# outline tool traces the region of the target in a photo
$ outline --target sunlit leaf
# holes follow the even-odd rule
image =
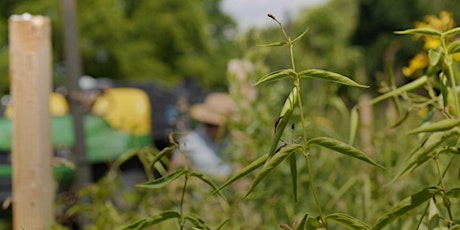
[[[460,34],[460,27],[456,27],[456,28],[451,29],[443,33],[445,34],[442,34],[446,37],[455,35]]]
[[[442,132],[432,134],[427,140],[421,147],[417,147],[410,155],[408,159],[404,161],[405,163],[401,170],[392,181],[393,182],[405,174],[412,171],[432,158],[438,153],[434,150],[437,148],[445,141],[450,138],[458,134],[456,130],[451,130],[447,132]]]
[[[308,143],[309,146],[314,145],[318,145],[325,148],[336,151],[337,152],[363,161],[383,169],[385,168],[368,157],[361,151],[350,145],[345,143],[338,140],[327,137],[314,137],[309,140]]]
[[[436,50],[430,50],[428,51],[428,55],[430,62],[430,66],[436,66],[439,62],[441,59],[442,53]]]
[[[389,92],[379,96],[371,100],[371,104],[375,104],[386,99],[399,95],[404,92],[410,91],[418,88],[425,84],[427,82],[428,78],[427,76],[423,76],[415,80],[400,87]]]
[[[274,136],[271,145],[269,153],[269,158],[273,156],[277,150],[278,144],[285,129],[289,121],[295,106],[297,104],[298,96],[298,91],[296,87],[294,87],[291,91],[289,95],[286,99],[279,116],[281,118],[277,124],[276,127]]]
[[[149,218],[143,219],[135,223],[130,225],[123,228],[123,230],[137,230],[146,229],[146,228],[154,225],[167,220],[175,218],[179,219],[181,215],[177,212],[173,211],[166,211],[162,213]]]
[[[295,71],[291,69],[284,69],[282,70],[278,70],[270,73],[261,77],[254,85],[256,85],[256,86],[261,84],[270,82],[282,79],[289,77],[295,77],[296,75]]]
[[[180,169],[168,175],[155,179],[151,181],[136,185],[136,187],[141,188],[152,189],[156,189],[161,188],[165,186],[170,183],[170,182],[175,180],[188,172],[188,171],[184,169]]]
[[[423,126],[420,127],[412,130],[407,133],[408,134],[416,134],[424,132],[435,132],[444,131],[458,126],[459,124],[460,126],[460,119],[445,119],[440,121]]]
[[[298,76],[301,77],[314,78],[321,79],[349,86],[366,88],[369,87],[364,85],[358,84],[358,83],[343,75],[336,73],[328,71],[316,69],[308,69],[298,73]]]
[[[401,31],[397,31],[394,33],[399,34],[417,34],[422,35],[435,36],[439,37],[441,36],[441,32],[437,30],[430,28],[417,28],[413,29],[410,29]]]
[[[377,220],[375,225],[371,228],[374,230],[378,230],[383,228],[402,216],[411,210],[415,208],[421,204],[429,200],[433,196],[443,189],[436,187],[428,187],[406,198],[397,204],[388,212],[383,215]]]
[[[294,153],[295,152],[302,149],[302,146],[298,144],[290,144],[285,147],[281,148],[273,157],[267,160],[267,161],[262,168],[257,174],[252,183],[246,196],[248,196],[253,190],[269,173],[287,157]]]
[[[440,214],[435,202],[434,199],[430,199],[429,201],[428,218],[428,229],[436,229],[440,227],[441,221]]]
[[[301,39],[306,35],[309,30],[309,28],[307,28],[303,33],[293,40],[291,42],[293,43]]]
[[[242,169],[236,174],[229,179],[222,185],[216,190],[215,189],[214,193],[221,191],[221,190],[237,180],[245,176],[250,173],[256,169],[260,167],[264,164],[268,157],[268,154],[264,154],[264,155],[255,160],[248,165],[246,166]]]
[[[371,226],[360,220],[356,218],[346,214],[340,213],[333,213],[335,214],[330,214],[325,217],[326,221],[332,221],[341,225],[349,229],[356,230],[367,230],[371,229]]]
[[[454,41],[448,45],[448,52],[451,54],[460,52],[460,40],[455,40],[457,41]]]

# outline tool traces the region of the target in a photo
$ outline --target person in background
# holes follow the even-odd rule
[[[186,157],[190,162],[193,170],[209,175],[216,178],[225,178],[229,176],[232,170],[230,164],[226,163],[220,155],[226,146],[227,135],[226,124],[236,108],[235,104],[229,95],[225,93],[212,93],[208,95],[203,103],[196,104],[190,107],[189,112],[190,118],[197,123],[195,128],[191,131],[186,132],[185,135],[180,137],[179,142],[179,151],[173,154],[172,163],[175,167],[185,162],[182,153],[185,153]]]

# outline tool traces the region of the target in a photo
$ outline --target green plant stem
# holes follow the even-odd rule
[[[288,41],[290,52],[290,56],[292,68],[295,72],[296,70],[294,58],[293,49],[293,44],[290,38],[291,37],[286,38],[288,39]],[[300,89],[298,89],[299,91],[300,93]]]
[[[443,176],[440,169],[439,161],[438,157],[435,157],[434,159],[437,171],[439,178],[439,183],[442,189],[445,190],[445,187],[443,181]]]
[[[456,116],[460,116],[460,107],[458,99],[458,95],[456,81],[452,63],[453,63],[451,55],[448,52],[447,46],[444,37],[441,37],[441,41],[444,52],[444,61],[448,68],[448,71],[452,89],[454,94],[454,104],[456,115]]]
[[[441,172],[440,168],[439,161],[438,157],[436,157],[434,158],[437,170],[438,176],[439,174],[440,181],[439,183],[441,187],[444,192],[446,191],[446,188],[443,182],[443,175]],[[445,207],[448,213],[449,217],[450,220],[453,221],[453,216],[450,207],[450,202],[446,194],[443,194],[443,204]]]
[[[181,196],[180,205],[180,217],[181,217],[179,225],[180,225],[180,229],[183,230],[185,226],[185,220],[183,212],[183,208],[184,204],[185,196],[188,180],[188,172],[185,176],[185,179],[183,188]]]
[[[319,214],[321,221],[323,224],[323,226],[327,228],[327,222],[325,221],[317,191],[313,173],[311,169],[311,161],[309,157],[309,152],[307,144],[308,143],[307,138],[306,129],[304,120],[303,108],[301,98],[300,84],[300,80],[297,78],[294,83],[299,93],[298,94],[298,99],[297,99],[299,107],[301,117],[302,135],[303,140],[304,144],[303,147],[303,151],[306,161],[307,169],[310,180],[309,185],[310,183],[310,188],[314,198]]]

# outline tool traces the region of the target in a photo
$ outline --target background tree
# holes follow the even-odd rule
[[[153,1],[105,0],[98,1],[80,0],[78,5],[80,36],[80,44],[85,74],[97,77],[106,77],[120,80],[143,81],[158,81],[171,84],[178,83],[183,77],[190,77],[196,80],[206,87],[225,88],[226,61],[233,56],[232,37],[235,31],[235,22],[219,9],[220,0],[188,1],[173,0],[164,2]],[[59,1],[39,0],[40,1],[23,0],[21,1],[1,1],[0,6],[0,33],[5,36],[0,37],[0,71],[6,75],[0,83],[3,92],[7,92],[8,87],[7,78],[8,72],[7,61],[3,61],[7,56],[7,18],[13,14],[21,14],[25,12],[44,15],[51,17],[53,24],[53,54],[56,73],[56,81],[58,85],[62,80],[63,67],[62,62],[63,57],[62,52],[61,19]]]

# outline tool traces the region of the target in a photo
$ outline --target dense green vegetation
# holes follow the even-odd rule
[[[81,44],[85,73],[94,76],[128,80],[161,81],[172,85],[185,77],[197,79],[208,89],[238,88],[257,82],[277,80],[257,87],[257,101],[243,102],[245,95],[233,90],[233,95],[240,103],[240,119],[231,125],[234,135],[229,157],[236,171],[234,181],[214,181],[184,168],[171,173],[162,180],[153,180],[135,190],[124,190],[116,174],[116,168],[98,183],[81,191],[79,197],[92,197],[91,206],[73,205],[66,215],[80,214],[90,218],[95,229],[156,224],[159,229],[191,229],[191,226],[215,229],[305,229],[327,228],[374,229],[458,229],[460,212],[459,189],[459,106],[457,91],[459,72],[454,56],[460,51],[460,44],[455,40],[459,30],[452,30],[457,19],[454,13],[449,28],[407,30],[427,20],[426,15],[442,18],[440,11],[456,12],[459,7],[452,1],[423,1],[332,0],[319,8],[306,9],[290,22],[283,22],[284,36],[275,20],[271,28],[253,29],[238,35],[232,18],[219,11],[219,0],[195,1],[89,1],[79,0]],[[58,6],[56,1],[23,1],[0,2],[0,35],[6,34],[6,20],[11,13],[28,12],[48,15],[53,18],[56,78],[62,79],[62,55]],[[253,64],[246,83],[238,82],[227,70],[227,61],[234,58],[245,59]],[[417,53],[425,54],[427,64],[406,78],[401,71]],[[7,73],[7,37],[0,38],[0,73]],[[169,148],[162,152],[155,149],[146,149],[136,153],[145,163],[154,160],[153,156],[169,153]],[[430,36],[443,43],[430,51],[423,48]],[[274,121],[288,114],[278,130],[280,136],[273,137]],[[285,47],[308,27],[307,32],[295,41],[294,52]],[[267,47],[255,45],[272,43],[284,40],[284,46]],[[349,88],[351,83],[341,76],[370,88]],[[7,77],[0,81],[3,92],[7,90]],[[281,74],[266,74],[279,69],[289,69]],[[329,72],[303,72],[310,69],[323,69]],[[266,152],[271,156],[265,165],[273,166],[267,169],[264,165]],[[59,207],[68,205],[68,199],[58,201]],[[220,194],[214,194],[216,187],[221,187]],[[286,146],[279,151],[272,151],[279,146]],[[393,33],[403,30],[402,35]]]

